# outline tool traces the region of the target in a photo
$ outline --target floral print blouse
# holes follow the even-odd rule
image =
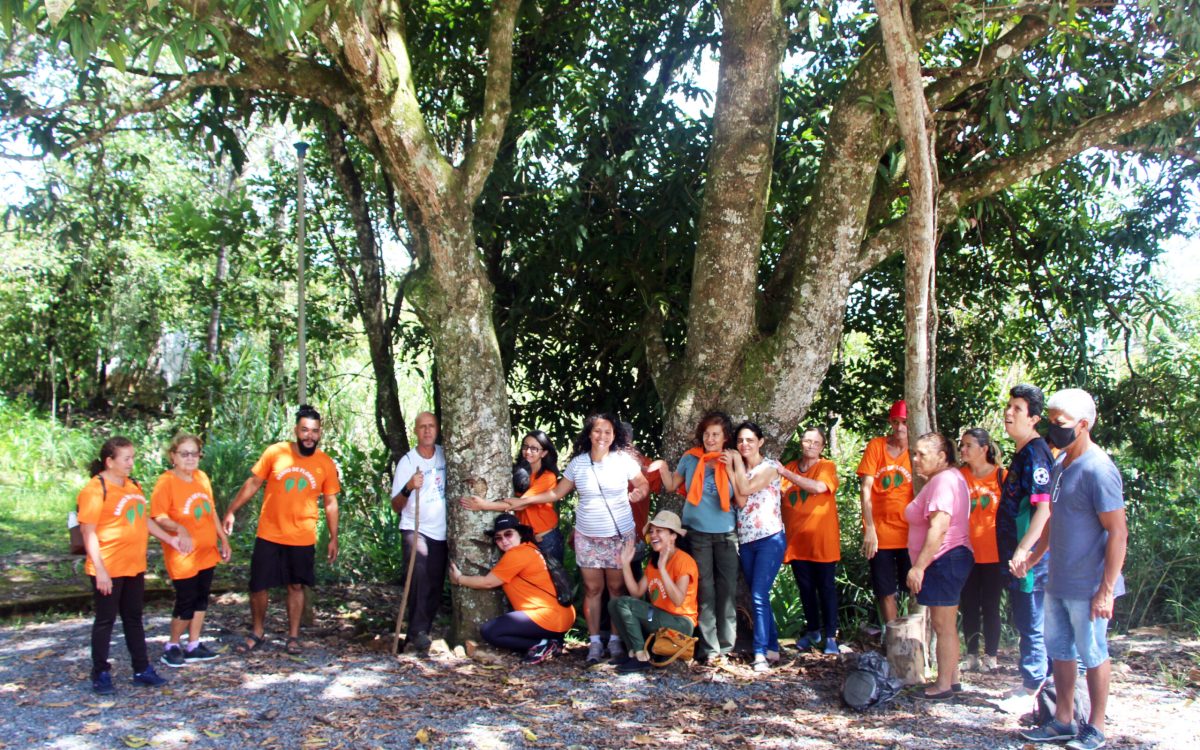
[[[740,544],[745,544],[780,533],[783,529],[781,510],[781,479],[777,476],[766,487],[750,495],[747,499],[746,505],[737,511],[737,531]],[[771,459],[763,459],[759,464],[747,472],[748,478],[752,479],[760,472],[764,471],[770,466],[778,470],[779,464]]]

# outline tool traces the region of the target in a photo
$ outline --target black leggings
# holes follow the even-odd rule
[[[108,595],[99,594],[94,576],[90,577],[93,587],[95,616],[91,634],[92,674],[94,680],[101,672],[112,671],[108,660],[110,649],[110,641],[116,618],[120,616],[127,647],[131,657],[134,674],[143,672],[149,665],[142,617],[144,592],[144,572],[134,576],[112,578],[112,592]]]
[[[548,630],[538,625],[525,612],[513,611],[482,624],[480,631],[483,638],[489,643],[498,647],[519,651],[526,651],[544,639],[562,640],[563,633]]]
[[[975,563],[961,592],[962,629],[966,639],[968,655],[978,654],[981,616],[986,655],[993,656],[997,654],[1001,631],[1000,600],[1005,583],[1005,576],[1001,563]]]
[[[838,594],[836,586],[836,562],[818,562],[794,560],[790,564],[796,582],[805,616],[807,632],[816,632],[819,625],[825,639],[836,638],[838,623]]]

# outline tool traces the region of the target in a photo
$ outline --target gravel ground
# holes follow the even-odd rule
[[[90,693],[88,645],[90,617],[70,616],[51,622],[0,626],[0,747],[105,748],[170,747],[385,748],[408,747],[516,748],[703,747],[820,748],[1019,748],[1016,717],[997,712],[994,702],[1016,672],[968,678],[967,691],[953,702],[930,704],[905,693],[885,709],[860,715],[841,708],[836,695],[844,667],[839,659],[806,654],[759,678],[741,665],[718,671],[680,665],[649,675],[617,676],[610,667],[584,668],[581,645],[547,664],[527,667],[508,657],[495,664],[470,660],[438,648],[429,659],[390,655],[353,634],[354,607],[319,602],[321,610],[337,609],[305,632],[305,655],[287,656],[278,637],[250,658],[232,653],[247,612],[244,595],[225,595],[210,612],[210,644],[225,650],[219,660],[178,669],[155,665],[171,684],[158,690],[131,686],[128,657],[118,625],[113,646],[115,697]],[[1128,657],[1118,665],[1110,714],[1110,747],[1163,748],[1200,747],[1200,711],[1196,706],[1196,644],[1153,636],[1116,643],[1114,651]],[[154,604],[146,616],[152,658],[159,656],[170,609]]]

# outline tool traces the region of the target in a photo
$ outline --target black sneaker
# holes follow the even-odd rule
[[[178,645],[171,644],[166,647],[160,661],[170,667],[175,668],[179,668],[184,666],[186,662],[182,648]]]
[[[188,663],[195,662],[212,660],[217,658],[218,654],[212,651],[203,643],[198,643],[194,649],[184,651],[184,658]]]
[[[558,641],[553,639],[544,639],[536,644],[527,651],[524,661],[529,664],[538,664],[551,658],[561,651],[561,647]]]
[[[631,657],[628,661],[620,665],[616,671],[623,674],[635,673],[648,671],[653,668],[649,661],[643,661]]]
[[[427,656],[432,645],[432,639],[428,633],[424,632],[419,632],[412,636],[407,646],[411,648],[412,652],[420,656]]]
[[[115,692],[115,688],[109,671],[103,671],[94,677],[92,681],[93,691],[98,694],[111,694]]]
[[[133,675],[131,682],[142,686],[157,687],[167,684],[167,680],[158,675],[152,666],[148,665],[144,671]]]

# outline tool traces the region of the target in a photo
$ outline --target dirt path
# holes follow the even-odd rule
[[[212,635],[227,652],[215,661],[174,670],[159,666],[171,684],[158,691],[128,685],[129,665],[122,638],[114,636],[116,696],[100,697],[89,692],[88,617],[0,627],[0,747],[107,748],[143,747],[393,748],[397,747],[550,748],[745,746],[768,748],[1022,748],[1015,717],[997,712],[994,702],[1016,673],[969,678],[966,692],[952,703],[930,704],[904,694],[884,710],[860,715],[846,711],[836,697],[843,670],[839,660],[807,654],[761,678],[740,667],[724,672],[678,666],[650,675],[617,676],[608,666],[584,670],[580,646],[553,662],[528,668],[509,658],[497,665],[478,663],[443,651],[426,660],[383,653],[361,639],[364,592],[342,590],[336,600],[322,599],[317,623],[307,631],[304,657],[288,657],[278,639],[249,659],[231,653],[246,612],[244,595],[224,595],[211,610]],[[1153,630],[1114,641],[1117,668],[1110,714],[1110,748],[1200,748],[1200,711],[1194,703],[1200,674],[1195,655],[1200,644]],[[158,657],[170,610],[156,603],[146,616],[152,656]]]

